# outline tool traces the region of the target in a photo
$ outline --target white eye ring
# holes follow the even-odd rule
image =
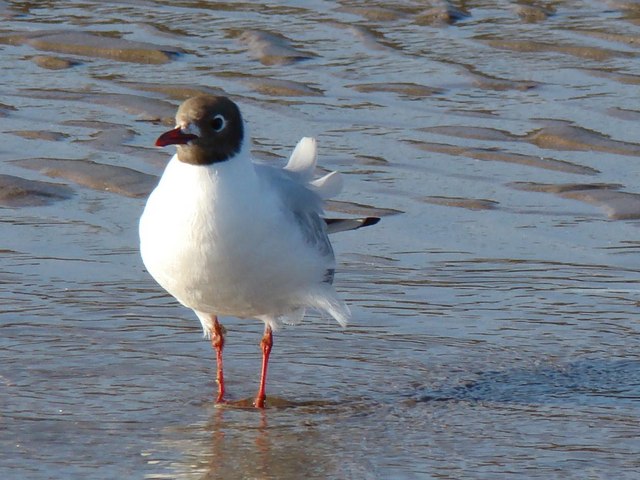
[[[227,122],[224,116],[220,114],[218,114],[213,117],[212,124],[215,125],[217,121],[221,124],[220,125],[217,129],[215,126],[213,128],[215,132],[219,132],[223,130],[226,126]]]

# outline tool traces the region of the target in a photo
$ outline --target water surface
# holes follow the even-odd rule
[[[0,224],[0,476],[4,479],[42,478],[479,479],[634,479],[640,471],[640,372],[638,306],[640,299],[640,206],[638,60],[640,10],[633,0],[588,1],[334,2],[201,2],[173,1],[116,2],[0,2],[1,219]],[[282,165],[300,136],[318,137],[321,166],[345,172],[346,191],[328,207],[340,214],[384,214],[378,226],[333,237],[340,263],[336,286],[352,307],[354,318],[348,329],[316,316],[276,334],[265,411],[214,407],[214,357],[194,315],[166,296],[144,270],[137,249],[137,223],[144,201],[172,152],[151,147],[156,137],[168,127],[179,101],[198,92],[225,93],[239,103],[251,130],[256,158]],[[226,365],[229,395],[237,399],[252,396],[258,384],[260,323],[227,319]]]

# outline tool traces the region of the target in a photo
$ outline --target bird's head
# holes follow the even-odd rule
[[[196,165],[209,165],[228,160],[241,151],[244,138],[244,127],[241,114],[236,104],[225,96],[199,95],[187,100],[181,104],[176,115],[176,128],[164,133],[156,140],[155,145],[161,147],[172,145],[177,145],[177,151],[178,159],[185,163]]]

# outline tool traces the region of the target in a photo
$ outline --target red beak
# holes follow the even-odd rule
[[[159,147],[163,147],[168,145],[177,144],[185,144],[192,140],[198,138],[196,135],[184,133],[179,126],[178,128],[171,130],[164,133],[156,140],[155,145]]]

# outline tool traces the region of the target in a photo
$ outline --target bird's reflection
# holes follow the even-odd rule
[[[194,425],[180,432],[187,438],[179,441],[182,457],[181,461],[171,466],[176,478],[216,479],[221,478],[289,479],[310,478],[343,478],[345,463],[334,451],[335,439],[331,439],[344,409],[332,402],[294,402],[279,398],[270,398],[266,409],[244,408],[230,403],[213,407],[208,421],[203,425]],[[301,422],[301,415],[307,419]],[[348,467],[353,471],[353,464]]]

